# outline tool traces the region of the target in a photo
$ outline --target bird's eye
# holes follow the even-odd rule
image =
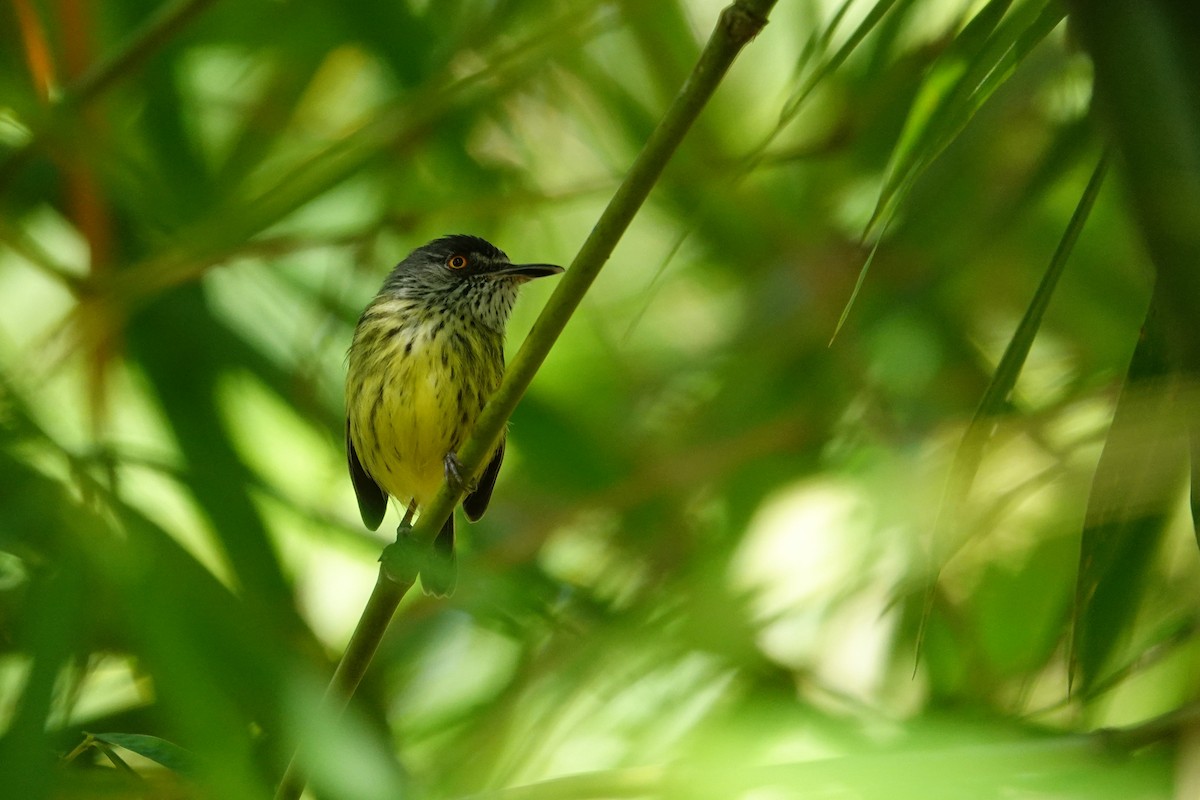
[[[465,268],[469,262],[467,258],[460,254],[450,256],[446,263],[450,269],[458,270]]]

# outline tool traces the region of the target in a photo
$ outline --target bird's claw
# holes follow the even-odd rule
[[[477,480],[466,481],[463,476],[463,467],[455,452],[451,451],[444,458],[445,475],[448,485],[458,493],[471,493],[475,491],[478,485]]]

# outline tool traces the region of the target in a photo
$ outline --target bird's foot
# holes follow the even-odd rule
[[[464,493],[471,494],[478,486],[477,480],[466,481],[463,476],[463,467],[455,452],[451,451],[444,458],[444,465],[446,481],[450,487],[460,494]]]
[[[416,504],[414,499],[407,507],[397,527],[396,532],[397,540],[404,536],[408,535],[413,529],[413,520],[416,510]]]

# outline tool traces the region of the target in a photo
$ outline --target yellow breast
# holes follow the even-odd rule
[[[444,456],[462,446],[485,402],[498,385],[504,368],[498,341],[483,342],[460,330],[456,336],[441,319],[415,325],[385,328],[378,336],[356,336],[347,379],[347,406],[350,415],[352,440],[361,462],[373,479],[389,494],[406,504],[412,498],[420,507],[427,504],[444,479]]]

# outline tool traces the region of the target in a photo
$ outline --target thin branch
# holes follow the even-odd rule
[[[561,332],[659,178],[665,166],[716,89],[741,49],[761,31],[776,0],[738,0],[724,9],[689,78],[650,137],[549,300],[504,377],[504,381],[481,414],[472,437],[458,453],[464,476],[475,476],[491,454],[504,426]],[[380,643],[396,607],[415,581],[412,569],[400,551],[403,546],[399,540],[384,551],[378,579],[329,689],[347,703]],[[444,484],[409,535],[404,538],[420,546],[429,546],[461,496]],[[294,757],[279,785],[276,800],[296,800],[305,785]]]

